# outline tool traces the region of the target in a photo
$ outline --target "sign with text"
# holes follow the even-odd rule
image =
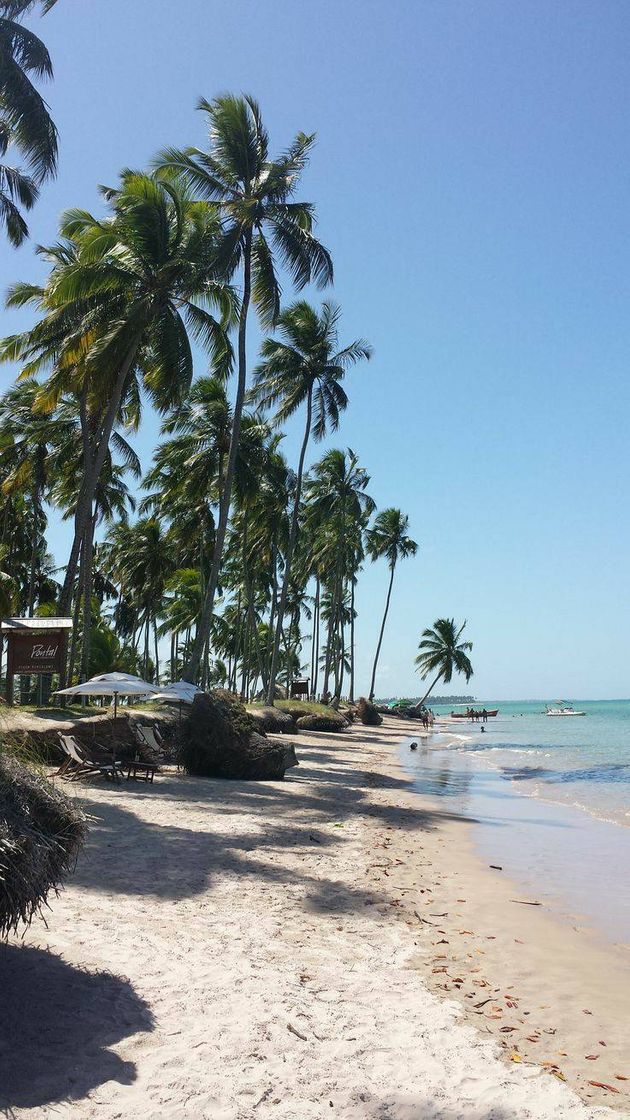
[[[59,673],[62,668],[65,654],[67,630],[51,630],[50,632],[34,631],[30,633],[10,633],[8,637],[8,671],[10,675],[22,674]]]

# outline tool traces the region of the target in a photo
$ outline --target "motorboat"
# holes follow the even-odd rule
[[[547,705],[545,714],[548,716],[559,717],[570,717],[585,716],[587,712],[574,709],[571,705],[568,705],[563,702],[559,702],[559,706],[555,708],[548,706]]]

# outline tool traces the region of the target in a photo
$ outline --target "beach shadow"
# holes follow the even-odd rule
[[[82,1099],[100,1084],[111,1080],[128,1086],[136,1079],[135,1063],[124,1061],[108,1048],[128,1036],[153,1029],[153,1019],[147,1004],[138,995],[128,980],[105,972],[89,972],[71,965],[53,953],[26,945],[4,944],[0,946],[0,991],[2,995],[2,1034],[0,1038],[0,1109],[10,1116],[13,1109],[42,1107],[48,1103]]]
[[[302,886],[305,907],[344,911],[362,908],[377,901],[373,891],[357,889],[341,893],[334,886],[334,849],[348,842],[344,829],[358,819],[374,819],[386,826],[412,832],[433,830],[446,820],[464,821],[459,815],[418,806],[380,804],[370,797],[371,788],[382,785],[398,788],[399,782],[376,773],[347,772],[336,764],[315,776],[306,770],[292,771],[290,781],[260,783],[163,775],[154,786],[133,788],[122,805],[113,787],[104,799],[82,802],[91,819],[89,839],[71,881],[90,890],[135,896],[182,899],[210,889],[216,876],[252,877],[258,880]],[[192,827],[146,819],[141,808],[147,798],[152,801],[171,800],[186,803],[197,815]],[[305,855],[318,851],[329,853],[330,880],[282,866],[286,862],[275,857],[285,849],[296,849]],[[240,829],[237,817],[254,812],[258,826]],[[409,788],[403,780],[399,788]]]

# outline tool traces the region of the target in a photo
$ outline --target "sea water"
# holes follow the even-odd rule
[[[588,712],[584,717],[547,717],[544,702],[482,702],[474,708],[499,708],[499,714],[484,724],[458,720],[441,729],[411,752],[408,739],[401,740],[400,757],[419,791],[439,800],[449,812],[476,822],[473,834],[476,847],[485,862],[501,865],[530,898],[543,900],[562,915],[594,929],[620,946],[630,947],[630,701],[572,701],[574,708]],[[450,709],[435,706],[436,715],[450,714]]]
[[[454,731],[462,736],[461,749],[483,753],[484,761],[499,771],[506,781],[517,784],[521,791],[549,801],[573,805],[599,818],[630,827],[630,700],[602,701],[576,701],[570,702],[575,709],[587,713],[582,717],[550,717],[545,714],[545,702],[556,706],[557,702],[534,701],[484,702],[475,704],[475,710],[499,708],[498,715],[484,724],[458,720]],[[451,708],[436,707],[436,714],[450,714]]]

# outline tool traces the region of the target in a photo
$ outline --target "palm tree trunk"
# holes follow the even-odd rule
[[[395,560],[390,569],[390,578],[386,600],[386,603],[374,660],[369,695],[369,701],[373,700],[375,688],[375,680],[382,643],[390,602],[395,570]]]
[[[242,415],[245,397],[247,374],[246,336],[247,318],[251,297],[251,265],[252,233],[250,228],[245,235],[243,263],[243,296],[240,309],[238,339],[238,380],[226,474],[219,514],[219,520],[216,531],[211,571],[205,594],[192,652],[184,675],[194,683],[198,676],[204,644],[209,632],[229,515],[233,482],[240,438]]]
[[[155,684],[159,686],[159,665],[158,642],[157,620],[155,616],[153,620],[154,641],[155,663],[155,672],[154,676]]]
[[[74,537],[66,572],[60,595],[58,608],[60,616],[65,616],[69,610],[76,573],[79,552],[88,521],[91,517],[93,501],[123,393],[125,382],[135,359],[141,335],[137,335],[120,369],[100,428],[96,450],[92,453],[85,423],[85,405],[87,384],[82,391],[81,409],[82,413],[82,427],[84,442],[83,469],[83,478],[76,505],[74,521]]]
[[[288,545],[285,560],[285,570],[278,612],[267,699],[268,704],[273,705],[278,661],[283,624],[290,579],[293,554],[298,535],[299,521],[299,512],[305,457],[311,431],[312,413],[312,389],[310,386],[307,398],[307,414],[297,473],[294,500]]]
[[[351,582],[351,607],[350,630],[350,675],[349,702],[354,704],[355,667],[355,611],[354,607],[355,597],[355,580],[353,575]]]
[[[41,506],[44,467],[42,455],[42,447],[37,447],[34,469],[34,482],[32,494],[33,512],[33,527],[31,543],[31,549],[27,611],[27,617],[32,618],[34,613],[36,590],[38,560],[40,547],[40,525],[42,513]]]
[[[320,584],[319,575],[316,575],[316,591],[313,618],[312,652],[311,657],[311,695],[314,700],[316,698],[317,690],[319,647],[320,605]]]
[[[417,707],[421,707],[425,702],[429,696],[435,686],[442,677],[443,675],[443,671],[440,671],[436,677],[427,691],[419,702]]]
[[[83,545],[83,626],[80,673],[82,679],[87,680],[89,676],[89,665],[91,634],[92,606],[91,602],[93,555],[94,519],[92,515],[87,522]]]

